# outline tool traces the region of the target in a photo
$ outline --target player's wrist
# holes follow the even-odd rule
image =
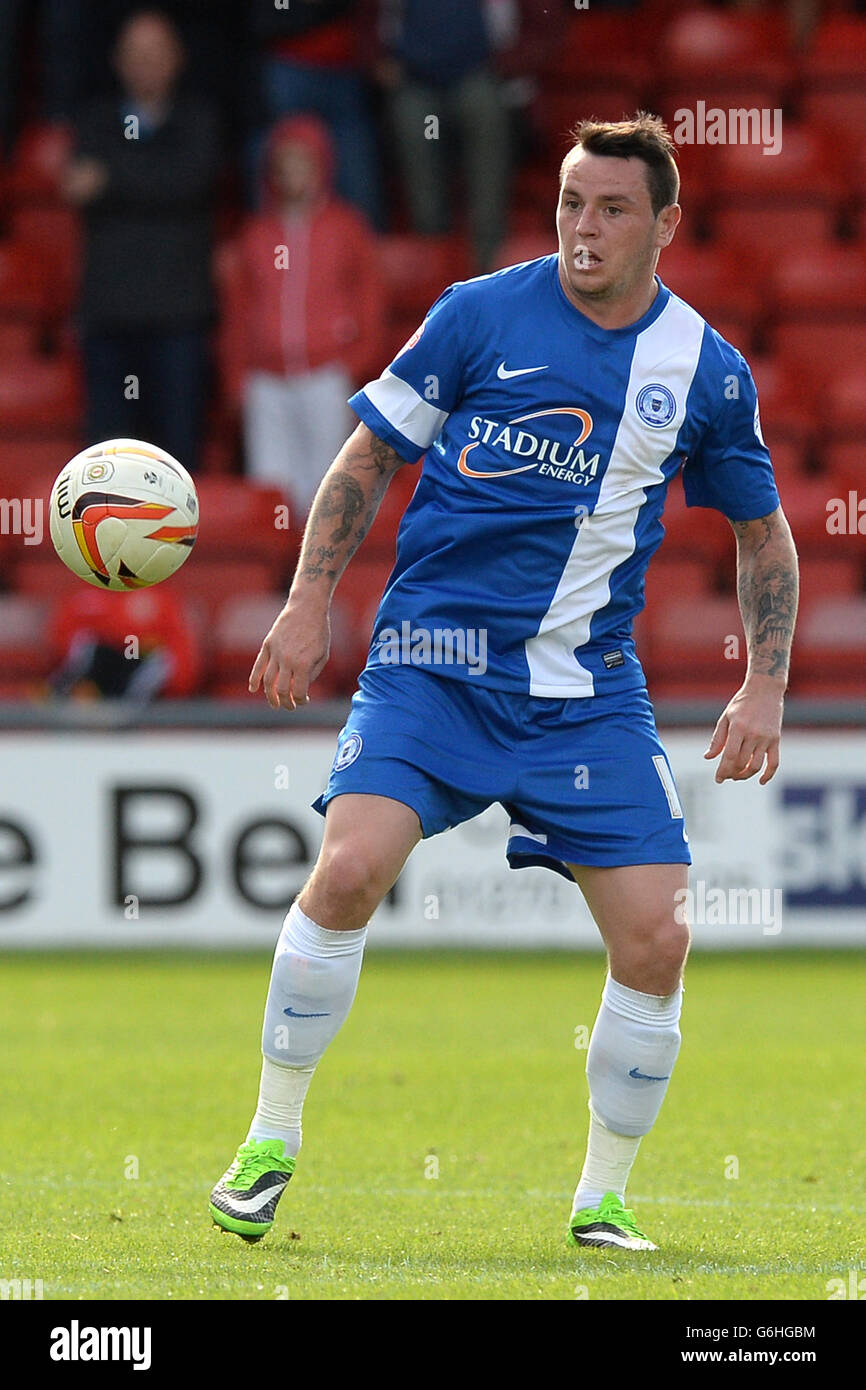
[[[780,700],[784,698],[788,683],[788,673],[787,668],[781,673],[763,672],[759,670],[749,670],[743,683],[743,691],[757,691],[776,694]]]
[[[333,590],[329,584],[317,580],[293,585],[280,616],[297,616],[301,614],[306,617],[326,618],[329,613]]]

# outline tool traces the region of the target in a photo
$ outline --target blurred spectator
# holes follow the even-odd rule
[[[7,158],[16,133],[16,115],[18,92],[18,82],[22,53],[22,32],[23,0],[0,0],[0,160]]]
[[[379,34],[383,50],[376,67],[379,80],[387,91],[400,168],[415,232],[438,236],[450,230],[450,176],[453,146],[458,145],[462,164],[464,197],[477,267],[481,272],[491,269],[498,246],[506,234],[511,153],[509,118],[500,79],[495,68],[495,35],[509,19],[498,0],[381,0]],[[514,23],[519,19],[516,0],[506,0]]]
[[[351,429],[347,400],[355,386],[379,371],[383,304],[374,234],[360,212],[333,194],[333,146],[325,126],[313,117],[297,116],[278,122],[266,146],[264,211],[250,218],[241,237],[237,285],[226,335],[239,359],[230,375],[242,379],[246,467],[251,478],[279,486],[292,497],[298,520],[306,513],[320,481]]]
[[[376,229],[383,230],[377,143],[368,92],[358,55],[366,45],[367,0],[302,0],[298,3],[274,5],[273,0],[248,0],[251,35],[261,50],[261,92],[266,122],[271,123],[280,116],[304,112],[318,115],[329,128],[337,151],[337,192],[360,209]]]
[[[113,58],[122,89],[120,99],[98,99],[83,112],[77,124],[77,151],[63,181],[66,198],[85,212],[86,246],[80,314],[87,397],[86,437],[94,441],[123,435],[153,440],[193,470],[198,460],[207,372],[207,335],[214,308],[210,278],[212,197],[221,153],[213,110],[204,100],[175,92],[184,55],[175,28],[158,13],[140,12],[122,27]]]
[[[144,704],[160,696],[178,698],[189,695],[195,687],[199,665],[197,643],[181,603],[167,588],[155,587],[125,594],[85,588],[59,603],[54,614],[50,636],[54,650],[63,654],[60,666],[49,681],[55,695],[75,699],[119,698]]]

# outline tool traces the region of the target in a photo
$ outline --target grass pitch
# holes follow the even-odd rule
[[[44,1299],[466,1299],[827,1300],[829,1280],[866,1274],[857,1218],[864,1208],[866,959],[855,953],[693,956],[687,975],[682,1052],[658,1124],[638,1156],[628,1196],[642,1227],[661,1247],[657,1253],[578,1251],[565,1245],[564,1232],[586,1133],[585,1051],[578,1045],[593,1023],[605,971],[601,955],[395,954],[369,952],[354,1013],[318,1070],[306,1108],[304,1151],[271,1235],[252,1247],[210,1225],[207,1195],[247,1131],[258,1083],[258,1036],[270,964],[268,955],[7,956],[1,963],[0,1279],[43,1279]]]

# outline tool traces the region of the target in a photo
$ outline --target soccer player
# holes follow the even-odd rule
[[[210,1197],[216,1223],[251,1240],[268,1231],[300,1149],[302,1105],[317,1063],[347,1017],[359,979],[367,923],[418,842],[502,802],[512,819],[506,853],[510,866],[544,865],[579,885],[606,946],[609,968],[588,1050],[589,1135],[567,1232],[575,1245],[655,1250],[624,1203],[627,1180],[641,1141],[656,1120],[679,1052],[682,975],[690,935],[677,910],[690,859],[683,813],[630,635],[648,561],[663,537],[661,514],[668,483],[682,466],[687,503],[720,510],[737,537],[739,599],[749,652],[745,679],[719,718],[705,757],[721,757],[714,780],[770,779],[777,769],[784,692],[797,600],[797,560],[761,432],[754,383],[745,359],[656,277],[656,264],[680,222],[679,181],[671,139],[660,119],[643,113],[628,122],[579,124],[559,174],[558,253],[447,288],[391,366],[350,400],[362,422],[337,456],[315,498],[289,600],[265,639],[249,679],[273,707],[298,708],[329,655],[329,600],[397,468],[425,463],[399,532],[396,563],[380,606],[371,648],[318,810],[326,815],[317,866],[287,915],[277,944],[264,1019],[260,1099],[246,1140]]]

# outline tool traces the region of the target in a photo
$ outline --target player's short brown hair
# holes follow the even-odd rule
[[[586,118],[577,123],[570,133],[573,144],[563,160],[560,171],[560,184],[569,160],[575,149],[583,149],[589,153],[612,157],[641,159],[647,165],[647,177],[652,209],[655,217],[664,208],[678,201],[680,182],[675,156],[676,146],[663,120],[659,117],[640,110],[634,118],[617,122],[605,122]]]

